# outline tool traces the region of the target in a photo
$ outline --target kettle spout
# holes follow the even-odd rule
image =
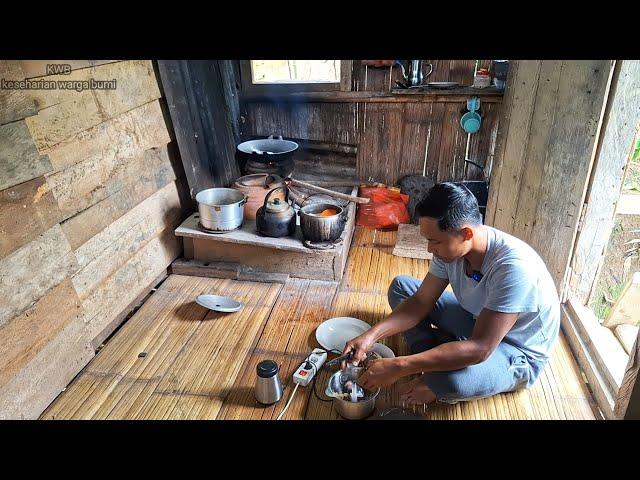
[[[403,64],[398,60],[397,59],[394,63],[394,65],[399,65],[401,68],[402,72],[402,76],[405,81],[408,80],[408,76],[407,75]]]

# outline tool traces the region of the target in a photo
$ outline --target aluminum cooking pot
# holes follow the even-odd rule
[[[303,206],[299,211],[300,220],[300,224],[304,239],[313,242],[331,242],[337,240],[341,235],[345,227],[347,219],[347,209],[332,203],[319,202]],[[336,213],[332,215],[323,216],[322,213],[328,210],[334,210]]]
[[[200,218],[200,224],[204,229],[221,233],[231,231],[241,226],[243,221],[244,213],[244,206],[249,196],[245,193],[231,188],[211,188],[199,192],[196,196]]]

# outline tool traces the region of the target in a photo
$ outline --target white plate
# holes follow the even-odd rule
[[[235,312],[240,310],[244,305],[228,297],[213,295],[199,295],[196,299],[196,303],[204,307],[215,311],[224,312]]]
[[[372,327],[365,322],[356,318],[350,317],[335,317],[325,321],[316,328],[316,338],[319,344],[324,348],[328,350],[334,350],[343,351],[346,342],[360,335]]]
[[[375,343],[372,349],[372,351],[378,354],[383,358],[395,358],[395,355],[393,351],[387,346],[381,343]]]

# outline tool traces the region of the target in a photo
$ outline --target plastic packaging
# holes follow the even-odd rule
[[[409,195],[402,194],[395,189],[384,187],[378,187],[360,186],[359,193],[360,197],[370,198],[370,202],[365,204],[359,204],[356,219],[356,224],[365,227],[387,230],[397,230],[399,224],[411,222],[407,206],[409,202]]]

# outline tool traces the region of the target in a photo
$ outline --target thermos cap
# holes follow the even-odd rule
[[[259,377],[266,378],[272,377],[278,373],[278,365],[272,360],[265,360],[258,363],[257,368],[257,374]]]

